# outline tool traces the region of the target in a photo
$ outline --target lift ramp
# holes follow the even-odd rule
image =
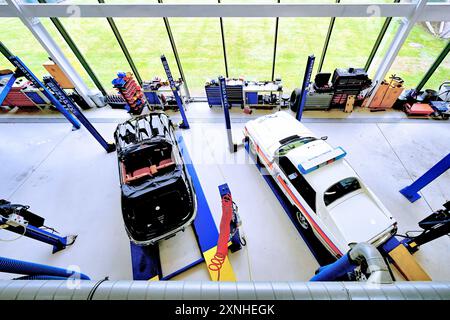
[[[197,215],[192,225],[195,235],[197,241],[197,245],[202,255],[202,257],[195,261],[168,275],[163,275],[160,259],[159,247],[158,243],[150,246],[137,246],[131,242],[131,249],[133,276],[133,280],[148,280],[153,281],[164,280],[168,280],[204,262],[212,281],[237,281],[234,271],[228,257],[224,261],[220,270],[220,279],[218,279],[218,272],[210,269],[208,266],[215,255],[217,250],[217,244],[219,233],[213,218],[194,166],[189,154],[185,143],[181,134],[177,133],[177,141],[187,169],[192,180],[197,199]]]

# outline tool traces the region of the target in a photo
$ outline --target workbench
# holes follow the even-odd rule
[[[164,110],[176,106],[175,99],[174,101],[174,105],[167,105],[167,101],[170,101],[173,97],[173,93],[171,87],[168,85],[164,85],[155,90],[154,88],[151,88],[151,82],[146,82],[144,81],[142,85],[143,91],[148,103],[152,107],[161,108]],[[181,89],[182,83],[177,82],[177,87],[180,93]],[[166,97],[166,103],[163,103],[161,96],[163,95]],[[183,101],[185,96],[180,94]]]
[[[276,107],[281,108],[282,94],[283,94],[282,87],[281,83],[270,82],[268,83],[258,83],[250,82],[246,85],[245,85],[243,90],[245,98],[245,105],[250,107],[257,108],[271,108]],[[274,92],[277,96],[277,100],[275,103],[271,102],[268,103],[264,101],[264,96],[261,102],[258,96],[262,94],[269,94],[271,97]]]

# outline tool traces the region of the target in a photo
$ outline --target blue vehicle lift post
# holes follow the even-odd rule
[[[422,197],[417,193],[434,180],[445,172],[450,168],[450,153],[437,163],[420,177],[410,185],[398,191],[407,198],[410,202],[414,202]]]
[[[296,119],[299,121],[301,121],[303,111],[306,101],[307,97],[306,96],[308,91],[308,87],[310,83],[314,65],[315,58],[314,55],[309,55],[308,58],[304,76],[301,92],[301,95],[298,104],[297,108]]]
[[[184,105],[178,92],[178,89],[171,73],[167,59],[164,55],[161,55],[161,61],[163,65],[165,71],[172,91],[179,109],[182,119],[182,121],[180,125],[179,123],[179,127],[183,129],[189,129],[190,127],[185,113],[184,106]]]
[[[226,129],[227,131],[227,135],[229,147],[229,151],[232,152],[236,152],[237,150],[237,146],[233,141],[232,134],[230,117],[229,110],[229,106],[226,89],[226,81],[224,77],[220,75],[219,80],[219,85],[221,97],[221,100],[224,113]]]
[[[116,148],[114,143],[108,143],[101,135],[92,124],[79,109],[67,95],[57,82],[53,77],[48,76],[43,78],[44,83],[50,92],[54,93],[53,94],[64,107],[77,117],[77,118],[101,145],[108,153],[115,151]]]

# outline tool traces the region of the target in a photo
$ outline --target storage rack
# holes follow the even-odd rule
[[[144,95],[142,89],[136,81],[131,73],[118,72],[117,76],[119,76],[111,82],[113,85],[123,97],[127,103],[130,108],[129,112],[133,114],[141,114],[142,110],[147,103]]]
[[[251,107],[255,108],[268,109],[272,109],[275,107],[281,108],[281,98],[283,93],[282,88],[281,82],[269,81],[271,82],[250,82],[244,87],[245,101],[245,105]],[[260,102],[259,96],[265,93],[271,95],[275,93],[277,96],[277,101],[273,103],[265,103],[264,100]]]

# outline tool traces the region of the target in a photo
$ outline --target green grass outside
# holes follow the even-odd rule
[[[171,18],[170,22],[184,71],[191,93],[195,96],[204,95],[204,84],[206,80],[225,74],[222,45],[218,18]],[[275,22],[275,18],[224,18],[224,25],[229,71],[231,77],[244,76],[248,79],[270,80],[272,68]],[[315,55],[317,68],[330,18],[280,18],[275,77],[281,77],[287,92],[301,84],[307,56],[311,54]],[[117,71],[130,69],[106,20],[93,18],[73,19],[63,18],[62,22],[107,90],[112,90],[111,82]],[[175,61],[162,19],[145,18],[133,19],[114,19],[144,80],[149,79],[156,75],[165,78],[159,56],[164,53],[167,57],[174,76],[179,76]],[[384,20],[379,18],[364,19],[358,18],[337,18],[322,71],[332,72],[335,67],[363,67],[370,52]],[[416,25],[412,31],[395,62],[390,73],[395,73],[405,79],[407,87],[413,87],[418,83],[448,41],[434,37],[422,25]],[[17,18],[2,18],[8,30],[2,33],[1,39],[12,52],[17,55],[41,78],[46,72],[42,65],[48,56],[44,50]],[[58,33],[49,19],[41,19],[47,29],[89,86],[95,87],[80,64]],[[436,88],[442,82],[450,77],[450,59],[448,57],[426,85],[430,88]],[[373,75],[400,22],[394,20],[386,35],[384,43],[370,71]],[[0,68],[11,68],[4,57],[0,57]]]

